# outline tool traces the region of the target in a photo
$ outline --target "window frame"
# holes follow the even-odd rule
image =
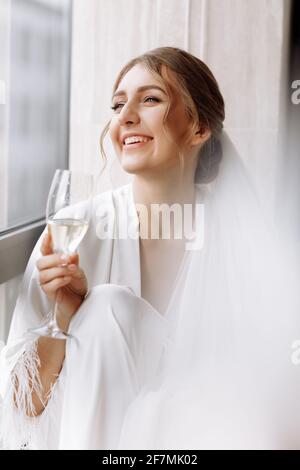
[[[5,231],[0,234],[0,257],[1,261],[0,280],[0,284],[4,283],[24,272],[34,246],[39,238],[45,227],[46,222],[45,219],[41,219],[15,228],[11,228]]]
[[[28,221],[23,224],[5,229],[0,232],[0,285],[24,273],[26,267],[34,246],[42,233],[46,225],[46,219],[43,217],[37,219]],[[67,75],[68,87],[68,93],[66,99],[66,107],[68,118],[66,145],[65,152],[65,162],[66,168],[69,168],[70,162],[70,157],[69,153],[70,147],[70,117],[71,95],[71,73],[72,51],[73,25],[72,21],[73,17],[73,8],[72,1],[69,2],[69,20],[68,65]]]

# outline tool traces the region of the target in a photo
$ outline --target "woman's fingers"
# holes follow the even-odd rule
[[[49,255],[53,253],[52,248],[51,239],[51,235],[48,233],[46,233],[43,238],[40,250],[43,256]]]
[[[79,257],[78,253],[73,253],[69,255],[69,263],[74,264],[76,264],[78,267],[79,261]]]
[[[74,293],[81,296],[85,295],[87,291],[88,285],[86,276],[84,272],[81,268],[78,268],[72,275],[72,279],[68,288]]]
[[[71,277],[70,276],[68,277],[56,278],[53,280],[49,282],[42,285],[40,286],[47,295],[56,293],[58,289],[62,287],[67,285],[71,281]]]
[[[79,257],[78,253],[73,253],[69,255],[54,253],[52,252],[51,236],[48,232],[44,237],[42,241],[41,248],[42,257],[36,262],[36,266],[39,271],[39,280],[42,290],[48,295],[55,294],[60,288],[69,285],[72,292],[83,296],[87,290],[87,281],[84,271],[79,266]]]
[[[51,268],[59,266],[62,267],[68,265],[70,262],[70,255],[58,254],[54,254],[46,255],[37,260],[36,267],[37,265],[38,270],[42,270]],[[73,263],[71,264],[75,264],[77,263]]]
[[[40,271],[39,276],[39,281],[41,285],[51,281],[56,278],[66,276],[70,276],[74,274],[78,269],[76,265],[72,264],[65,267],[58,267],[42,270]]]
[[[65,265],[67,264],[67,257],[62,258],[62,255],[58,254],[52,254],[48,255],[45,255],[39,259],[38,259],[36,263],[37,268],[41,271],[41,270],[48,269],[54,267]]]
[[[40,250],[43,256],[35,263],[39,271],[59,266],[65,266],[69,264],[74,264],[78,266],[79,262],[79,257],[78,253],[73,253],[69,255],[63,254],[53,253],[51,243],[51,237],[49,234],[45,234],[41,246]]]

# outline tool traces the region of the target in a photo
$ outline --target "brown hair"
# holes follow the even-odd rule
[[[121,69],[113,87],[113,94],[117,89],[120,82],[127,72],[137,64],[142,64],[164,84],[171,102],[174,95],[174,89],[178,90],[184,102],[187,115],[192,124],[191,130],[184,140],[184,144],[191,135],[197,131],[210,130],[211,136],[201,147],[198,157],[198,163],[195,175],[195,183],[211,182],[216,176],[222,156],[222,148],[220,140],[225,116],[224,101],[217,82],[212,73],[205,63],[193,55],[181,49],[173,47],[160,47],[147,52],[131,60]],[[106,157],[103,145],[104,140],[110,125],[110,120],[104,128],[100,137],[100,150],[106,165]],[[166,124],[170,107],[170,102],[162,123]],[[182,152],[179,147],[180,162],[184,164]],[[175,82],[169,74],[169,70],[175,78]]]

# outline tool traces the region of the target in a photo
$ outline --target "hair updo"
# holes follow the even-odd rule
[[[222,156],[222,146],[220,141],[225,115],[225,108],[224,101],[217,82],[207,65],[195,56],[181,49],[173,47],[160,47],[149,51],[129,61],[120,71],[113,88],[113,94],[117,89],[120,82],[127,72],[137,64],[143,64],[166,88],[171,101],[174,94],[174,89],[178,91],[182,97],[186,110],[187,115],[193,126],[186,140],[200,129],[205,130],[210,130],[211,136],[202,146],[199,151],[197,168],[195,174],[195,183],[208,183],[216,177]],[[106,134],[109,128],[110,121],[105,127],[100,137],[100,148],[102,156],[106,159],[103,143]],[[166,123],[170,107],[170,103],[162,122]],[[179,155],[182,160],[182,153],[179,148]],[[168,72],[171,71],[172,78]]]

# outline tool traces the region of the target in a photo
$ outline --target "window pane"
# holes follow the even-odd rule
[[[1,200],[0,205],[0,231],[44,217],[47,195],[55,168],[66,168],[68,163],[69,93],[70,27],[71,3],[67,0],[54,1],[50,0],[10,0],[6,13],[6,54],[1,51],[0,61],[9,63],[0,67],[0,80],[5,90],[5,104],[0,104],[0,141],[2,136],[0,171]],[[6,69],[6,73],[1,71]]]

